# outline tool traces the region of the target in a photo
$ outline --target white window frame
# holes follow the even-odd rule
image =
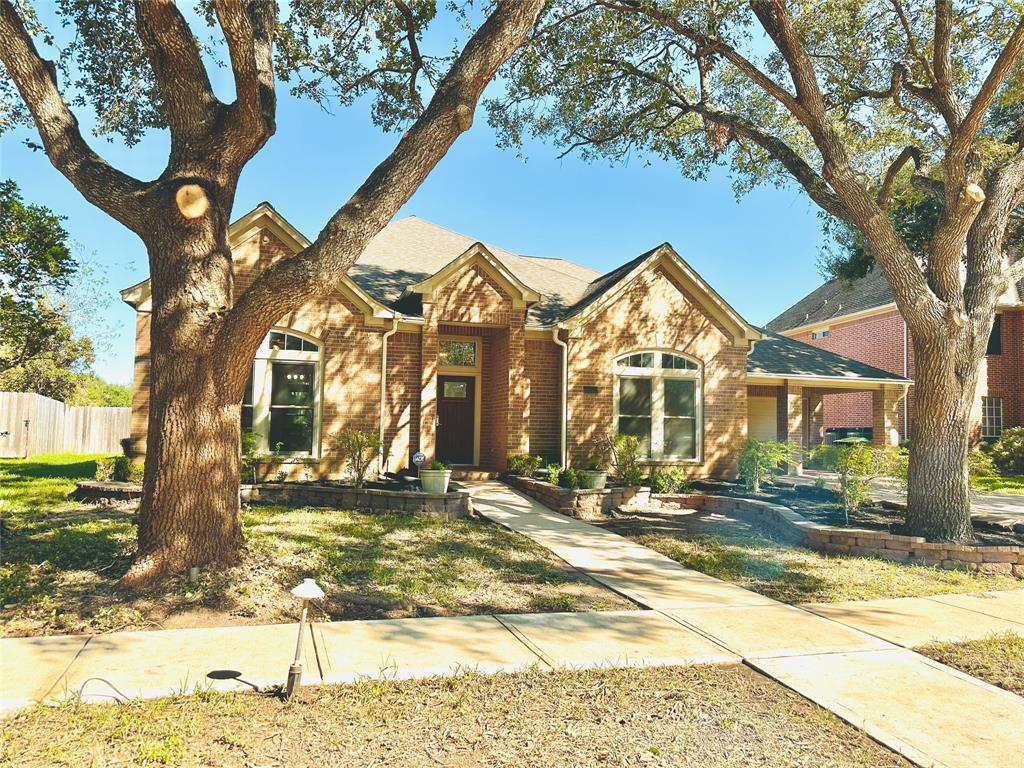
[[[253,361],[253,417],[252,430],[256,437],[257,450],[262,453],[273,453],[269,443],[272,391],[272,371],[274,362],[305,362],[314,364],[313,433],[311,451],[283,452],[277,455],[287,458],[321,458],[322,427],[323,357],[323,342],[319,339],[289,328],[275,327],[262,340]],[[270,333],[284,333],[299,337],[317,345],[318,352],[275,349],[270,348]]]
[[[1003,430],[1003,397],[982,397],[982,411],[981,434],[982,439],[986,441],[995,441],[1000,438]]]
[[[623,378],[650,379],[652,391],[650,457],[642,460],[646,464],[703,464],[703,363],[699,359],[678,350],[668,349],[637,349],[617,356],[614,361],[613,411],[614,425],[617,433],[620,415],[619,403],[620,393],[619,380]],[[694,381],[695,403],[695,457],[664,455],[664,383],[665,379],[686,379]],[[620,366],[620,361],[639,353],[654,353],[653,367],[636,367]],[[681,357],[695,364],[697,369],[666,369],[662,367],[662,354]]]

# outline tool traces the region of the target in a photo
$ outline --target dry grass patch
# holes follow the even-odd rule
[[[933,643],[914,649],[928,657],[1018,695],[1024,696],[1024,637],[1013,633],[993,635],[985,639],[956,643]]]
[[[0,757],[21,766],[141,765],[292,766],[621,766],[692,766],[696,768],[754,768],[760,766],[813,766],[817,768],[893,768],[909,764],[826,711],[744,666],[517,674],[399,682],[376,682],[303,689],[293,704],[249,694],[217,694],[106,706],[65,706],[59,709],[37,708],[16,716],[0,737]]]
[[[52,461],[0,462],[0,508],[4,515],[3,561],[0,565],[0,633],[9,636],[266,623],[295,620],[295,602],[287,591],[304,577],[316,577],[327,593],[314,618],[334,620],[493,613],[626,609],[636,606],[575,570],[527,538],[480,520],[442,521],[417,517],[255,506],[243,509],[243,527],[247,548],[239,565],[223,572],[203,573],[195,584],[181,577],[167,579],[142,591],[127,591],[117,581],[127,569],[135,542],[135,511],[86,507],[66,500],[76,478],[90,474],[93,463],[56,456]]]
[[[743,521],[722,515],[649,510],[605,523],[603,527],[626,536],[667,556],[683,565],[787,603],[828,602],[921,596],[1021,588],[1021,583],[1013,578],[903,564],[872,558],[823,554],[810,549],[776,541]]]

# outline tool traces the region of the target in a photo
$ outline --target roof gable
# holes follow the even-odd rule
[[[745,321],[669,244],[664,244],[647,252],[592,282],[590,288],[583,298],[567,310],[563,317],[566,325],[571,328],[582,325],[621,296],[637,278],[650,270],[661,267],[684,288],[707,313],[721,324],[732,336],[734,345],[746,346],[752,341],[762,338],[762,332]]]
[[[522,309],[541,300],[541,295],[521,280],[493,253],[483,244],[476,242],[456,258],[428,278],[408,286],[403,293],[403,297],[418,293],[424,301],[434,301],[439,290],[465,271],[475,267],[489,275],[506,293],[512,300],[514,308]]]

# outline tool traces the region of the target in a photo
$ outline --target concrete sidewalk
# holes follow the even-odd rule
[[[1019,740],[1024,729],[1024,699],[904,649],[901,644],[912,640],[906,629],[913,625],[924,642],[949,630],[947,622],[954,622],[960,637],[983,636],[997,629],[1024,632],[1024,625],[1004,616],[1014,614],[1020,591],[1008,600],[979,597],[972,601],[915,600],[858,611],[852,603],[830,613],[832,606],[791,607],[687,569],[624,538],[553,511],[497,482],[468,483],[477,512],[531,538],[584,572],[635,601],[658,610],[744,659],[748,664],[831,711],[919,765],[952,768],[1022,768],[1024,760]]]

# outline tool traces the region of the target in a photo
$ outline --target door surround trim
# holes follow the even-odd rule
[[[482,381],[483,359],[483,349],[482,336],[464,336],[448,334],[438,336],[439,343],[443,340],[470,341],[476,345],[476,365],[472,367],[445,366],[437,365],[436,376],[461,376],[474,379],[474,419],[473,442],[473,461],[471,466],[480,467]]]

